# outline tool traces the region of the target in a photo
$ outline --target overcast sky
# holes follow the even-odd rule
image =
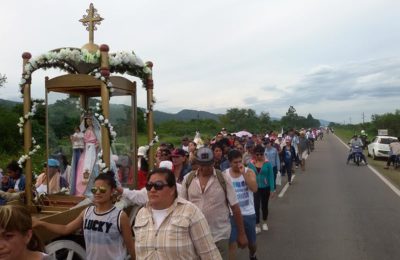
[[[364,111],[366,121],[370,120],[371,114],[380,114],[400,109],[400,0],[251,0],[247,1],[229,0],[177,0],[93,1],[99,13],[105,19],[95,33],[95,42],[99,44],[108,43],[111,52],[132,50],[145,61],[150,60],[154,63],[155,96],[157,100],[156,110],[176,113],[183,109],[193,109],[224,113],[226,109],[234,107],[255,109],[259,113],[265,111],[276,117],[283,116],[292,104],[300,115],[312,114],[316,118],[339,122],[360,122]],[[19,100],[18,85],[22,68],[21,54],[28,50],[34,57],[60,47],[82,47],[88,40],[88,34],[79,20],[85,12],[91,1],[81,0],[55,1],[48,0],[26,1],[18,0],[8,1],[2,0],[0,11],[0,74],[7,74],[8,82],[0,91],[0,97],[4,99]],[[44,77],[60,75],[58,71],[41,71],[33,73],[33,97],[44,98]],[[145,91],[140,88],[138,100],[140,106],[145,106]]]

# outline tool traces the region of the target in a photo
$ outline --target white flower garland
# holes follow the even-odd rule
[[[106,164],[103,160],[103,152],[101,149],[100,152],[98,154],[98,161],[97,163],[99,167],[101,172],[104,173],[105,173],[109,170],[107,166],[106,168]]]
[[[107,88],[110,93],[110,96],[114,91],[113,85],[112,83],[109,79],[109,77],[106,77],[102,75],[99,69],[95,69],[90,73],[88,74],[91,75],[95,78],[99,80],[100,80],[106,84]]]
[[[151,147],[155,145],[155,143],[158,143],[159,141],[159,137],[155,131],[153,132],[154,136],[153,139],[150,141],[149,146]]]
[[[37,110],[37,106],[41,103],[43,104],[42,102],[34,101],[33,100],[32,105],[30,112],[26,113],[24,116],[19,118],[19,123],[17,125],[19,128],[19,132],[22,136],[23,132],[23,128],[26,121],[30,119],[36,114]]]
[[[84,49],[76,49],[64,48],[56,51],[51,51],[29,60],[25,66],[23,74],[19,84],[21,93],[23,92],[24,85],[31,79],[31,76],[34,71],[40,68],[45,68],[54,67],[71,72],[76,72],[74,68],[68,63],[75,63],[84,62],[90,64],[95,64],[100,62],[100,50],[93,54]],[[137,71],[139,77],[143,80],[153,73],[150,68],[138,57],[134,53],[124,52],[117,52],[119,53],[109,54],[109,58],[110,70],[113,71],[128,72]],[[108,76],[103,76],[99,68],[97,68],[88,74],[93,76],[97,79],[99,79],[106,83],[109,90],[113,93],[112,84],[108,79]]]
[[[152,140],[151,140],[149,144],[144,146],[146,150],[146,152],[153,146],[157,143],[159,142],[159,137],[156,132],[154,132],[154,136]]]
[[[72,72],[76,70],[68,64],[69,62],[73,63],[86,62],[84,63],[94,64],[99,63],[100,59],[100,50],[93,54],[84,49],[76,49],[64,48],[57,51],[51,51],[47,53],[43,54],[28,61],[24,68],[24,72],[20,81],[20,87],[21,93],[24,86],[30,79],[33,72],[38,69],[41,68],[57,67],[60,69]]]
[[[27,154],[22,155],[19,159],[18,162],[19,167],[22,168],[26,161],[27,160],[32,156],[41,148],[40,145],[36,145],[36,141],[34,137],[32,137],[32,139],[33,149]]]
[[[146,64],[133,52],[119,52],[111,54],[109,56],[110,72],[127,73],[131,75],[136,76],[142,79],[143,85],[145,86],[147,82],[147,79],[151,76],[152,72],[151,68]]]
[[[41,103],[43,104],[44,103],[39,101],[35,100],[33,101],[32,102],[32,106],[30,112],[26,113],[24,116],[19,118],[19,122],[17,125],[19,128],[19,132],[22,136],[23,132],[23,128],[26,122],[30,119],[36,114],[37,110],[37,106]],[[27,159],[28,159],[32,156],[41,148],[40,145],[35,145],[36,141],[34,137],[32,137],[32,143],[34,148],[27,154],[22,155],[19,159],[18,162],[19,167],[22,168]]]
[[[118,53],[111,54],[109,57],[109,62],[110,66],[118,67],[119,66],[124,66],[133,67],[137,66],[139,67],[143,67],[143,72],[147,74],[151,73],[151,69],[147,68],[143,61],[138,57],[136,56],[134,52],[128,53],[130,52],[116,52]]]
[[[96,111],[98,111],[94,113],[95,118],[96,117],[100,124],[101,125],[106,127],[108,131],[111,143],[115,142],[115,141],[117,134],[115,130],[114,132],[114,128],[110,122],[109,119],[105,118],[105,117],[102,113],[102,109],[100,103],[96,103]]]

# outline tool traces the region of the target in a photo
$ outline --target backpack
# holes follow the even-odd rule
[[[226,201],[228,207],[229,209],[229,202],[227,196],[227,184],[225,179],[221,171],[217,169],[215,169],[216,173],[216,176],[224,192]],[[188,190],[191,183],[196,176],[196,171],[192,171],[188,173],[188,176],[186,180],[186,194],[188,200],[189,198]]]

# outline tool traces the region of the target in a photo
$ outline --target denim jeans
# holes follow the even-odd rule
[[[292,174],[292,165],[293,161],[291,160],[285,160],[284,163],[284,171],[287,173],[288,177],[288,182],[291,182]]]

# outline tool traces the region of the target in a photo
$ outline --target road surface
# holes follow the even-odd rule
[[[330,134],[316,144],[316,150],[308,157],[306,173],[301,173],[298,169],[292,184],[281,198],[277,197],[270,202],[270,210],[268,222],[269,231],[264,231],[257,236],[258,251],[257,256],[259,260],[265,259],[280,260],[288,259],[311,260],[336,260],[340,259],[349,260],[371,260],[400,259],[400,197],[385,184],[365,165],[359,167],[345,164],[348,150],[334,135]],[[237,259],[249,259],[247,250],[238,250]]]

